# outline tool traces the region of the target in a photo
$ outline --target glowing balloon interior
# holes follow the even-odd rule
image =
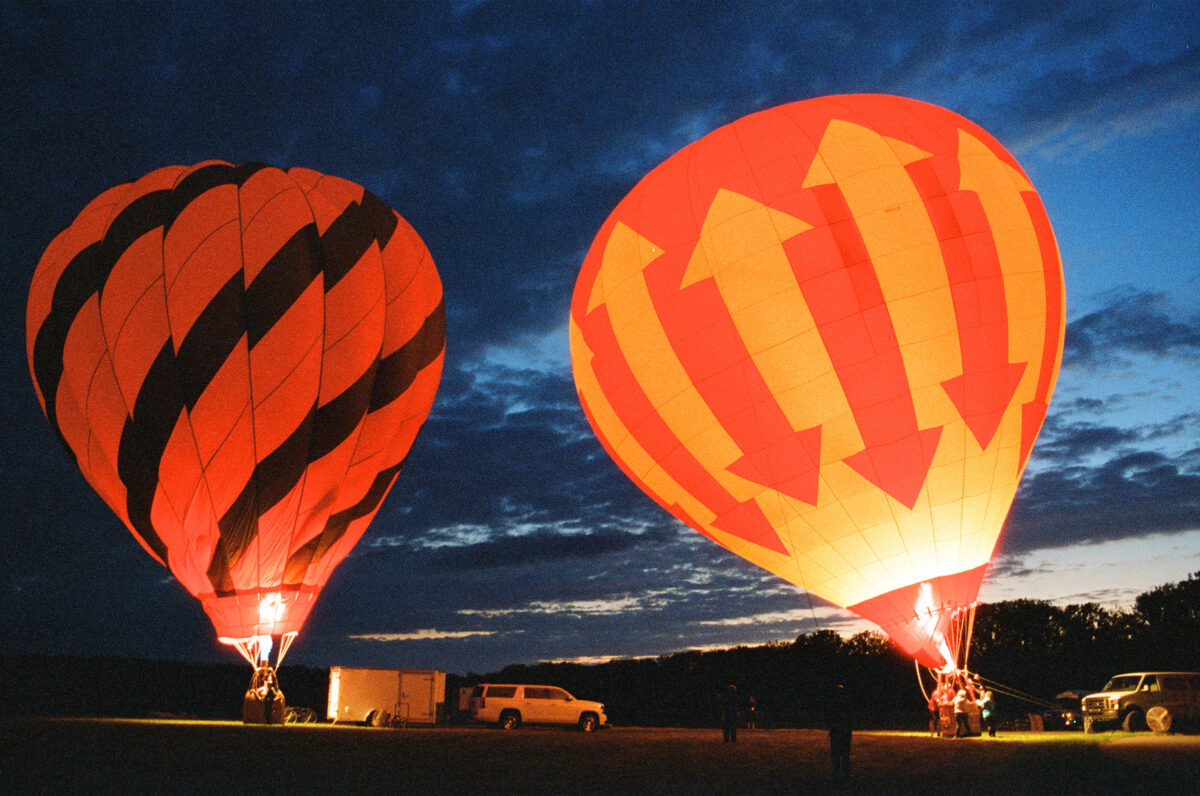
[[[200,600],[221,638],[256,658],[279,635],[286,645],[300,628],[332,570],[358,540],[383,501],[432,405],[443,364],[444,310],[441,282],[428,250],[409,224],[360,185],[311,171],[214,162],[164,168],[101,194],[49,245],[32,279],[27,310],[27,341],[30,370],[44,411],[87,479],[145,548]]]
[[[586,415],[604,447],[632,480],[674,516],[739,556],[877,623],[914,657],[932,667],[953,664],[949,640],[953,618],[974,599],[1048,405],[1059,367],[1065,318],[1063,274],[1050,224],[1036,192],[1014,158],[980,127],[946,109],[894,96],[852,95],[807,100],[747,116],[684,148],[644,177],[604,222],[582,266],[571,305],[570,334],[575,383]]]

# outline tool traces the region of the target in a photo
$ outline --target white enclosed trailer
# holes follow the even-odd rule
[[[443,721],[446,716],[446,694],[445,673],[433,670],[401,670],[334,666],[330,670],[327,718],[332,721],[345,722],[362,722],[378,726],[414,723],[432,724]]]

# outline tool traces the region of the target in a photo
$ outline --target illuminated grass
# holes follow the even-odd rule
[[[324,793],[381,790],[417,793],[784,793],[827,792],[831,786],[826,735],[814,730],[743,731],[736,746],[721,743],[720,730],[617,728],[590,734],[558,729],[529,728],[510,732],[475,726],[393,730],[319,724],[263,727],[230,722],[167,720],[0,720],[0,772],[9,792],[291,792]],[[1155,737],[1148,734],[1002,733],[996,738],[942,739],[915,732],[857,732],[853,739],[850,793],[1039,793],[1192,792],[1200,776],[1200,736]]]

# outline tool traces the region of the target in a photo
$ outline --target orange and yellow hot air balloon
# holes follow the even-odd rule
[[[917,660],[937,669],[956,666],[956,620],[974,601],[1050,399],[1061,357],[1065,315],[1063,274],[1055,240],[1041,200],[1016,160],[985,130],[951,111],[915,100],[883,95],[844,95],[792,103],[747,116],[689,145],[646,175],[604,222],[582,266],[571,304],[570,335],[575,382],[585,413],[606,450],[632,480],[673,515],[722,546],[781,577],[876,623]]]

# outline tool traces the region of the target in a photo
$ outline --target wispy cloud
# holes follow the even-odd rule
[[[387,632],[360,634],[354,634],[347,637],[352,640],[388,643],[450,639],[460,639],[478,636],[490,636],[497,635],[499,631],[444,631],[430,628],[406,632]]]
[[[609,599],[579,600],[551,602],[535,601],[520,607],[497,609],[462,609],[457,612],[461,615],[487,618],[506,617],[522,615],[561,615],[571,617],[590,615],[622,615],[644,610],[646,602],[643,598],[631,596]]]

